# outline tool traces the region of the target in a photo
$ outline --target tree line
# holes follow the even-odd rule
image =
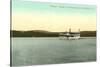
[[[10,33],[10,37],[58,37],[60,35],[58,34],[62,32],[52,32],[41,30],[37,30],[27,31],[23,31],[11,30]],[[80,34],[81,37],[96,37],[96,31],[81,31]]]

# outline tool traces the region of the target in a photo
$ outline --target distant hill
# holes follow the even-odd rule
[[[96,37],[96,31],[81,31],[80,33],[82,37]]]
[[[54,32],[50,32],[41,30],[37,30],[27,31],[18,31],[14,30],[9,32],[11,33],[10,36],[13,37],[58,37],[59,33]]]
[[[41,30],[35,30],[27,31],[23,31],[11,30],[10,32],[10,36],[13,37],[58,37],[60,35],[58,34],[62,32],[52,32]],[[96,37],[96,31],[82,31],[80,32],[81,36],[82,37]]]

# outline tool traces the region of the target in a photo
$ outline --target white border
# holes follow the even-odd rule
[[[0,0],[0,67],[6,67],[10,66],[8,65],[10,62],[10,34],[9,36],[10,32],[9,29],[10,31],[10,4],[9,0]]]
[[[11,67],[9,66],[10,62],[10,0],[0,0],[0,67]],[[100,27],[100,22],[99,24],[100,20],[100,6],[99,4],[100,0],[29,0],[32,1],[37,1],[46,2],[50,2],[65,3],[69,3],[80,4],[84,4],[97,5],[97,31],[98,29],[97,34],[98,34],[97,39],[97,45],[98,43],[97,48],[97,56],[98,54],[97,58],[98,58],[97,62],[91,62],[77,63],[73,63],[59,64],[44,65],[37,65],[37,67],[65,67],[63,66],[67,67],[65,66],[70,67],[81,67],[79,66],[83,67],[87,66],[85,67],[99,67],[100,63],[100,44],[99,39],[100,41],[100,37],[99,33],[100,35],[100,29],[99,31]],[[34,67],[32,66],[27,66],[30,67]]]

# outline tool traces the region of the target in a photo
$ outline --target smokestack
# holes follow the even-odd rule
[[[71,32],[71,28],[69,28],[69,32]]]
[[[78,29],[78,30],[80,34],[80,29]]]

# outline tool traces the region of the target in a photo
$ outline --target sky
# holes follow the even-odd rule
[[[72,31],[77,31],[79,29],[82,31],[95,31],[96,29],[96,6],[94,5],[86,5],[74,4],[62,3],[64,4],[60,3],[53,3],[47,2],[47,3],[45,2],[27,1],[13,0],[12,3],[12,30],[43,30],[55,32],[68,31],[69,27],[70,29],[71,27]]]

